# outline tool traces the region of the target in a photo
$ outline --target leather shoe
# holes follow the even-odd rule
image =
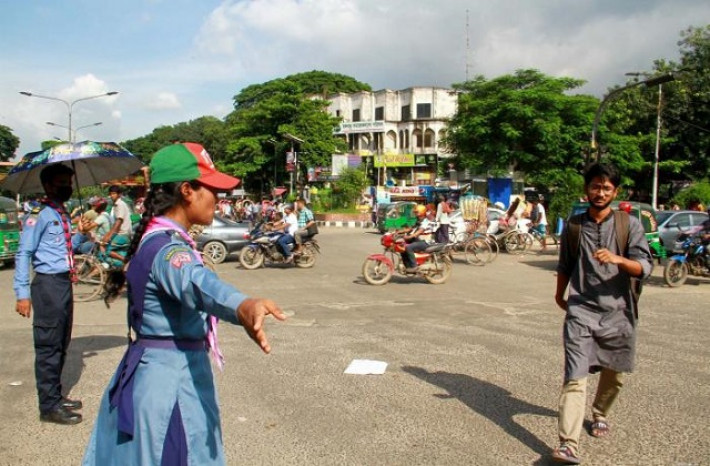
[[[405,272],[408,273],[412,274],[417,272],[418,271],[418,267],[414,266],[416,267],[409,267],[405,268]]]
[[[82,422],[82,415],[68,410],[62,407],[59,407],[47,413],[40,413],[40,421],[44,422],[48,422],[65,425],[73,425]]]
[[[79,400],[73,400],[66,398],[62,398],[61,402],[60,403],[60,407],[70,410],[78,410],[82,409],[83,405],[81,401]]]

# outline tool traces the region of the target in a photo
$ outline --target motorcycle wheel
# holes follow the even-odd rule
[[[667,285],[671,287],[679,287],[685,283],[688,275],[688,268],[687,264],[674,260],[669,260],[664,269],[664,280]]]
[[[493,260],[490,246],[486,240],[482,238],[474,238],[466,243],[465,250],[465,257],[468,264],[481,266],[485,265]]]
[[[430,284],[443,284],[448,280],[452,272],[452,263],[449,257],[444,255],[439,256],[433,256],[429,260],[432,266],[436,266],[437,270],[436,272],[429,274],[423,276]]]
[[[316,261],[316,252],[312,246],[308,243],[303,245],[303,252],[299,255],[294,257],[294,262],[297,267],[304,268],[310,268],[314,266]]]
[[[387,263],[381,260],[368,258],[365,261],[362,267],[362,273],[367,283],[377,286],[387,284],[390,280],[393,273]]]
[[[243,267],[248,270],[253,270],[261,267],[264,263],[265,258],[263,253],[260,248],[254,248],[249,246],[245,246],[240,252],[239,256],[239,260],[242,266]]]

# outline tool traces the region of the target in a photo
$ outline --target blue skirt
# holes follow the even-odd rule
[[[221,465],[225,463],[222,442],[220,420],[212,371],[207,351],[184,351],[173,349],[144,348],[133,377],[132,396],[133,436],[119,431],[119,408],[111,406],[109,392],[120,376],[122,368],[118,369],[103,396],[98,416],[82,464],[99,466],[116,465]]]

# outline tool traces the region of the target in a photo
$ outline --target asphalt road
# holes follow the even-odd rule
[[[366,254],[380,251],[379,236],[366,230],[322,228],[318,238],[324,252],[313,269],[273,266],[253,271],[242,270],[234,259],[219,266],[220,275],[246,293],[275,299],[291,317],[284,323],[269,322],[268,331],[274,352],[264,356],[239,327],[220,326],[220,339],[227,361],[224,373],[217,374],[225,448],[229,464],[268,465],[509,465],[548,464],[546,456],[556,444],[556,408],[562,374],[561,328],[563,313],[553,305],[555,253],[517,257],[503,254],[493,263],[480,268],[457,261],[450,281],[440,286],[396,276],[386,287],[370,287],[359,275]],[[629,377],[612,416],[611,436],[596,440],[583,433],[581,454],[586,465],[710,465],[710,283],[694,279],[678,290],[663,286],[659,267],[642,294],[637,370]],[[117,301],[109,311],[100,303],[76,304],[74,336],[64,380],[72,396],[83,400],[85,422],[73,427],[39,423],[34,385],[31,324],[15,314],[11,268],[0,270],[0,313],[3,323],[0,329],[0,465],[78,465],[88,440],[102,394],[122,354],[125,343],[125,300]],[[386,374],[363,376],[342,374],[352,359],[372,359],[388,362]]]

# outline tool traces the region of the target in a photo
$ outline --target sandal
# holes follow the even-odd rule
[[[563,444],[559,447],[553,450],[551,457],[555,462],[574,465],[580,464],[581,460],[573,451],[568,445]]]
[[[607,421],[603,420],[595,420],[590,427],[590,435],[596,438],[600,438],[604,437],[608,435],[610,430],[610,427]]]

